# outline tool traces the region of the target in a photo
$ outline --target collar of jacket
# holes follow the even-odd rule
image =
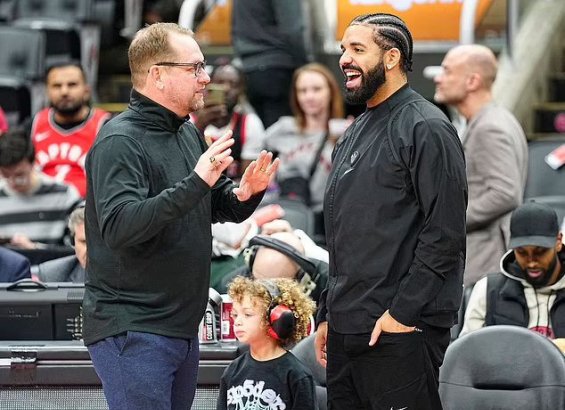
[[[412,95],[413,92],[408,83],[406,83],[385,100],[376,106],[367,109],[367,111],[376,111],[391,112],[394,108],[408,97]]]
[[[129,108],[144,117],[149,121],[161,128],[167,131],[176,133],[179,129],[188,119],[179,117],[174,113],[168,109],[145,96],[134,89],[132,89],[130,99]]]

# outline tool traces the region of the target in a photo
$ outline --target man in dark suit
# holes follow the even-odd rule
[[[0,246],[0,282],[14,282],[24,278],[31,278],[30,267],[30,263],[28,259],[18,253]]]
[[[44,282],[77,282],[82,283],[85,281],[86,257],[86,241],[84,221],[84,207],[79,207],[71,213],[68,223],[68,227],[72,238],[72,243],[75,251],[74,255],[67,256],[47,261],[37,266],[37,275],[38,279]]]

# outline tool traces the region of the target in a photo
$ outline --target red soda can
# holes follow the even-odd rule
[[[221,335],[220,337],[222,341],[227,341],[231,342],[236,340],[234,329],[234,321],[231,315],[231,312],[233,307],[233,303],[231,299],[226,293],[222,295],[221,310],[221,316],[220,320],[221,322],[220,326],[221,330]]]

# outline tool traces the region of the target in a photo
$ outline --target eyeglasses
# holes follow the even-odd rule
[[[185,63],[165,62],[161,62],[153,64],[154,65],[158,66],[181,67],[188,67],[194,70],[194,74],[196,78],[197,77],[204,72],[205,72],[206,65],[206,61],[205,60],[193,63]]]

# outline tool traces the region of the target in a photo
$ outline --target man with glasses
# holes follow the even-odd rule
[[[66,256],[44,262],[36,266],[33,270],[36,278],[44,282],[65,282],[84,283],[85,279],[85,271],[87,259],[86,239],[84,221],[84,205],[82,204],[75,208],[70,216],[67,224],[69,231],[72,245],[75,252],[73,255]]]
[[[66,220],[73,208],[81,199],[79,193],[75,188],[56,181],[51,177],[35,169],[33,165],[35,160],[34,148],[28,135],[23,131],[16,129],[12,129],[4,134],[0,134],[0,232],[1,242],[15,248],[28,249],[45,248],[50,246],[62,245],[66,227]]]
[[[86,234],[88,259],[86,288],[83,307],[84,319],[84,339],[102,383],[110,409],[189,409],[195,395],[199,355],[198,326],[207,304],[212,250],[211,223],[230,221],[239,222],[248,218],[259,203],[268,184],[278,166],[278,160],[272,161],[272,154],[264,151],[249,165],[238,186],[221,173],[233,162],[231,131],[225,134],[209,146],[193,124],[187,120],[190,113],[203,107],[205,87],[210,82],[202,53],[191,32],[171,23],[158,23],[142,29],[135,35],[128,52],[133,88],[129,107],[102,128],[87,158]]]

